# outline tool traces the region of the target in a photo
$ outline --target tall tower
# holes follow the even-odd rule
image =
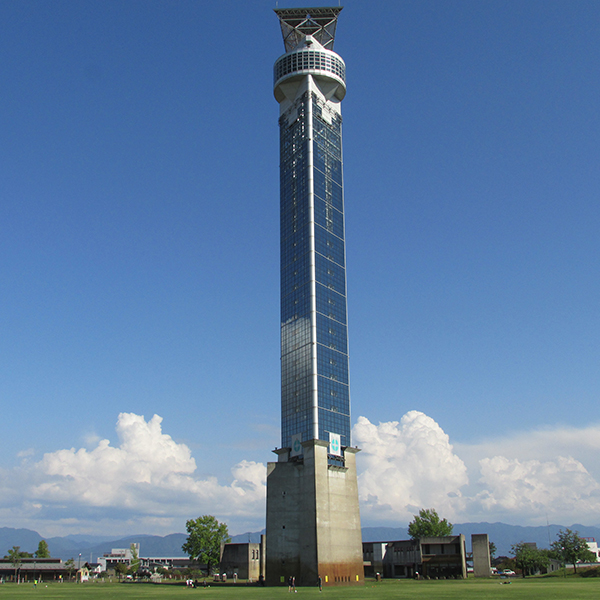
[[[294,576],[299,584],[314,585],[320,575],[325,584],[354,584],[363,582],[363,562],[355,460],[357,449],[351,447],[343,194],[342,167],[341,101],[345,95],[345,63],[333,50],[337,20],[341,7],[274,10],[279,18],[286,52],[274,64],[274,95],[280,106],[281,324],[281,367],[282,385],[281,408],[282,442],[277,462],[268,464],[267,491],[267,581],[273,585]]]

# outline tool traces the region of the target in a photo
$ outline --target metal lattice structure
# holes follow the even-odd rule
[[[279,19],[286,52],[290,52],[297,47],[304,37],[309,35],[313,37],[326,49],[333,50],[337,19],[338,15],[343,7],[324,7],[320,8],[306,8],[274,9]]]

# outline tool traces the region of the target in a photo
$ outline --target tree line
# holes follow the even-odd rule
[[[578,532],[567,529],[559,531],[556,541],[551,544],[550,549],[539,549],[530,544],[520,542],[511,546],[511,551],[514,555],[515,565],[522,571],[523,577],[536,573],[549,566],[551,559],[559,560],[563,565],[573,564],[574,573],[577,573],[577,563],[596,562],[597,556],[590,551],[586,540],[579,536]]]
[[[542,569],[547,568],[551,559],[559,560],[563,564],[572,564],[576,574],[577,562],[596,562],[596,555],[590,551],[585,539],[580,537],[577,532],[568,529],[559,531],[556,541],[551,544],[550,549],[538,549],[534,545],[522,541],[511,546],[515,565],[522,573],[524,577],[538,572]],[[222,545],[230,541],[227,525],[219,522],[216,518],[210,515],[204,515],[186,522],[187,538],[181,549],[193,560],[206,566],[207,576],[219,564]],[[442,537],[452,535],[453,524],[439,517],[435,509],[421,509],[409,524],[407,533],[415,540],[426,537]],[[32,554],[20,550],[20,546],[13,546],[3,558],[11,561],[16,573],[22,563],[22,558],[50,558],[50,552],[46,540],[40,540],[36,553]],[[129,573],[136,573],[140,565],[140,560],[137,554],[137,548],[131,544],[132,559],[130,565],[121,564],[114,566],[119,576]],[[494,543],[490,541],[490,557],[494,555],[496,548]],[[74,561],[71,559],[65,563],[66,567],[74,568]]]

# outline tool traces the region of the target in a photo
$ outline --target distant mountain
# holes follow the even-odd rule
[[[73,558],[77,560],[80,554],[82,562],[87,561],[96,562],[97,558],[115,548],[127,548],[133,543],[140,543],[140,556],[167,557],[182,557],[186,555],[181,548],[188,535],[181,533],[175,533],[161,537],[142,534],[113,539],[106,536],[75,535],[47,538],[51,557],[66,559]],[[454,524],[454,532],[465,534],[467,543],[467,549],[470,550],[471,535],[475,533],[487,533],[497,549],[496,556],[509,555],[511,546],[522,541],[535,543],[541,548],[547,548],[554,541],[559,530],[567,527],[559,525],[532,527],[514,526],[501,523],[487,523],[472,523]],[[0,556],[4,556],[12,546],[20,546],[23,551],[34,553],[43,538],[37,532],[26,529],[16,529],[5,527],[0,529]],[[362,531],[363,541],[382,542],[409,539],[407,528],[377,527],[364,527]],[[575,524],[568,528],[577,531],[581,537],[592,537],[600,541],[600,527]],[[232,543],[259,543],[262,532],[249,532],[232,536]]]
[[[76,543],[97,544],[114,539],[114,536],[100,536],[85,534],[71,534],[59,539],[69,540]]]
[[[376,527],[362,527],[362,536],[363,542],[382,542],[404,540],[409,539],[407,528]]]
[[[51,555],[64,560],[77,557],[81,552],[82,560],[96,562],[98,558],[116,548],[129,548],[132,543],[140,543],[140,556],[165,557],[182,557],[186,555],[182,550],[182,546],[188,535],[180,533],[175,533],[163,537],[140,534],[94,544],[74,544],[70,541],[66,544],[63,538],[52,538],[48,543]]]
[[[27,529],[16,529],[4,527],[0,529],[0,556],[4,556],[14,546],[19,546],[21,551],[33,553],[37,550],[39,543],[43,539],[37,532]]]
[[[249,532],[242,534],[231,536],[231,543],[259,543],[261,535],[265,534],[266,530],[264,529],[260,532],[255,532],[253,533]]]
[[[65,559],[78,557],[79,552],[85,560],[89,560],[90,549],[105,543],[113,548],[118,546],[111,546],[111,537],[105,536],[75,535],[71,535],[64,537],[53,537],[46,540],[48,544],[51,556]],[[92,561],[96,561],[97,556],[94,556]]]
[[[488,533],[490,540],[495,544],[497,549],[496,556],[509,555],[511,546],[522,541],[527,542],[535,542],[538,548],[549,548],[550,544],[555,541],[559,530],[570,529],[577,532],[582,537],[590,537],[600,540],[600,526],[586,526],[578,524],[567,526],[552,524],[547,526],[527,527],[508,525],[501,523],[466,523],[454,525],[454,531],[467,535],[467,545],[470,546],[470,536],[474,533]]]
[[[109,553],[113,548],[129,548],[132,542],[139,543],[142,556],[169,557],[181,557],[186,555],[181,548],[187,537],[187,534],[171,534],[163,537],[141,534],[115,539],[106,536],[72,535],[64,537],[54,537],[46,539],[52,557],[66,560],[70,558],[78,559],[80,553],[82,562],[87,561],[96,562],[97,558],[105,553]],[[43,539],[37,532],[26,529],[5,528],[0,528],[0,556],[4,556],[12,546],[20,546],[21,550],[33,553],[37,550],[39,542]]]

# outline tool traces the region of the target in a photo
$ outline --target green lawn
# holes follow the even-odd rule
[[[600,598],[600,578],[581,579],[572,577],[565,579],[555,578],[514,578],[510,584],[501,584],[497,579],[483,580],[432,581],[388,580],[378,583],[367,581],[364,587],[348,587],[326,588],[320,594],[317,588],[298,588],[298,595],[315,600],[319,597],[328,600],[400,600],[404,598],[411,600],[483,600],[501,598],[536,600],[583,600]],[[83,584],[63,583],[42,584],[35,588],[30,584],[0,584],[0,598],[9,600],[13,598],[75,599],[80,598],[103,600],[158,599],[164,600],[197,598],[207,600],[283,600],[290,597],[286,587],[258,587],[241,584],[223,586],[218,584],[206,589],[189,589],[184,586],[168,584],[98,583],[91,582]]]

